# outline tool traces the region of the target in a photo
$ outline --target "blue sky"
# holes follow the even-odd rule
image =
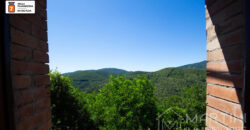
[[[154,71],[168,67],[173,67],[201,61],[206,59],[206,41],[205,18],[205,11],[204,0],[76,0],[72,1],[64,0],[48,0],[48,27],[50,66],[52,70],[56,68],[61,72],[70,72],[80,70],[107,68],[111,67],[124,69],[132,71],[138,70],[149,71]]]

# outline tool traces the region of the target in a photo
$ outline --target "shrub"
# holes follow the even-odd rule
[[[88,112],[87,109],[86,103],[84,97],[84,93],[80,92],[72,86],[72,81],[67,77],[62,76],[59,72],[55,71],[56,72],[52,72],[48,75],[50,75],[51,85],[50,84],[51,92],[51,96],[52,116],[53,128],[58,129],[84,130],[85,129],[95,129],[95,128]]]

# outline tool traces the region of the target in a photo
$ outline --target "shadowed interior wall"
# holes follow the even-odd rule
[[[220,130],[233,128],[234,129],[243,129],[244,122],[243,101],[242,90],[244,86],[244,68],[245,32],[245,22],[244,7],[243,0],[206,0],[206,19],[207,41],[207,108],[206,112],[207,116],[206,121],[206,125],[208,129],[220,129]]]
[[[5,30],[1,30],[0,33],[0,38],[1,42],[0,49],[0,129],[3,130],[1,129],[6,129],[6,114],[5,116],[6,110],[4,109],[6,109],[4,101],[5,102],[6,100],[4,94],[4,61],[3,63],[4,59],[4,47],[2,42],[4,42],[3,38],[4,34],[3,35],[4,31]],[[1,15],[1,18],[3,18],[3,15]],[[3,27],[2,25],[1,28]]]
[[[50,82],[48,74],[49,72],[49,67],[47,63],[49,62],[48,50],[47,27],[47,21],[46,0],[36,0],[36,14],[30,14],[10,15],[9,19],[10,27],[10,40],[11,62],[12,82],[12,86],[14,97],[14,102],[15,106],[14,109],[16,129],[20,130],[35,129],[40,129],[47,130],[51,128],[51,121],[50,98],[50,93],[49,84]]]

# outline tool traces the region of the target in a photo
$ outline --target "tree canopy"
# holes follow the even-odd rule
[[[201,129],[205,127],[204,115],[206,105],[205,100],[206,96],[205,89],[205,84],[203,81],[203,70],[197,70],[189,69],[185,72],[182,72],[183,69],[167,69],[154,73],[149,73],[141,75],[111,76],[107,84],[96,91],[89,93],[82,92],[71,84],[74,82],[69,78],[62,75],[56,71],[50,73],[51,87],[52,120],[55,129],[70,129],[74,130],[95,129],[104,129],[102,130],[111,129],[155,129],[159,128],[159,123],[161,127],[175,129]],[[157,84],[158,81],[163,81],[166,80],[166,88],[162,93],[168,93],[167,96],[158,95],[155,91],[157,90],[153,83]],[[178,89],[174,89],[174,92],[169,90],[174,87],[168,86],[175,83],[180,86]],[[187,72],[192,72],[191,76]],[[168,79],[162,78],[164,77],[168,77]],[[194,78],[194,80],[188,80]]]

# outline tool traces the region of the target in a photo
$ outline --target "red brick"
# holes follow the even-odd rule
[[[228,62],[222,61],[217,61],[215,62],[207,62],[207,71],[210,72],[222,72],[220,73],[227,72],[231,72],[229,73],[235,72],[239,72],[239,73],[243,72],[243,61],[232,61]]]
[[[49,109],[51,104],[50,99],[48,96],[47,98],[37,101],[35,107],[36,108],[36,112],[42,111],[46,109]]]
[[[47,31],[48,29],[47,21],[41,21],[41,26],[43,30]]]
[[[50,109],[47,109],[47,110],[40,113],[34,118],[32,122],[35,124],[39,124],[39,126],[40,126],[49,120],[51,116],[51,112]]]
[[[219,111],[210,107],[207,107],[206,111],[207,115],[208,116],[213,119],[231,128],[242,128],[243,124],[243,121],[229,115],[221,112],[222,111]]]
[[[225,22],[229,20],[235,15],[241,12],[242,12],[242,8],[238,8],[241,7],[241,3],[242,2],[239,1],[235,2],[229,5],[225,8],[221,10],[220,9],[220,8],[216,10],[220,10],[220,11],[212,16],[211,17],[211,13],[210,15],[212,20],[215,26],[216,25],[224,24],[222,23]],[[218,8],[216,6],[216,4],[212,5],[216,7],[212,8],[210,8],[208,7],[209,14],[211,12],[216,12],[212,10],[214,10],[214,8]],[[226,5],[221,5],[224,6]]]
[[[226,7],[233,1],[235,0],[219,0],[212,5],[213,6],[208,6],[209,12],[211,16],[213,15],[224,8],[225,7]],[[211,2],[210,3],[215,1],[211,0],[210,0]]]
[[[244,40],[242,29],[240,29],[234,32],[230,33],[229,33],[225,35],[220,36],[209,41],[209,40],[208,38],[207,45],[207,49],[208,51],[212,51],[216,49],[219,49],[234,45],[236,45],[243,46]],[[214,37],[212,36],[206,36],[209,37]],[[213,34],[209,34],[207,35],[211,35]],[[243,50],[242,50],[243,52],[245,51]]]
[[[26,20],[32,23],[33,24],[37,24],[39,26],[41,23],[41,18],[38,14],[34,14],[32,15],[23,15],[22,17]]]
[[[12,66],[14,74],[32,74],[32,63],[19,61],[12,60],[13,68]]]
[[[35,63],[25,62],[12,60],[13,68],[13,72],[16,74],[48,74],[49,72],[49,66],[46,64]]]
[[[216,98],[215,97],[207,96],[207,102],[208,106],[210,106],[217,109],[229,114],[239,118],[241,119],[243,118],[242,113],[241,105],[239,104],[232,103],[227,101]]]
[[[32,35],[33,35],[40,39],[41,35],[42,30],[43,31],[40,26],[38,26],[34,24],[32,26]]]
[[[224,75],[213,73],[209,73],[208,72],[207,77],[206,79],[207,83],[213,84],[226,86],[230,87],[243,88],[243,76],[241,75]]]
[[[38,1],[42,8],[43,7],[45,10],[47,7],[47,0],[40,0]]]
[[[218,37],[217,36],[217,35],[215,31],[215,26],[212,24],[211,19],[207,19],[206,23],[207,21],[206,27],[207,39],[207,43],[209,43]]]
[[[48,38],[47,31],[42,31],[41,34],[41,38],[42,40],[47,42],[48,40]]]
[[[18,89],[22,88],[26,88],[31,86],[31,77],[29,76],[15,76],[15,80],[13,81],[15,81],[14,85],[15,83],[15,88],[19,88]]]
[[[20,45],[11,44],[11,54],[12,58],[20,60],[27,60],[31,58],[31,49],[26,47],[18,46]]]
[[[221,46],[224,47],[229,46],[234,44],[243,45],[244,40],[244,36],[243,31],[241,28],[240,30],[230,33],[226,35],[221,36],[220,41],[221,39]]]
[[[207,61],[211,61],[224,59],[224,55],[221,49],[213,51],[212,52],[210,51],[207,52]]]
[[[34,51],[33,53],[33,57],[34,61],[38,62],[47,63],[49,62],[49,57],[47,53],[39,51]]]
[[[211,119],[208,117],[206,119],[206,126],[211,129],[214,130],[228,130],[228,128]]]
[[[38,2],[36,2],[36,13],[37,13],[41,16],[42,20],[46,20],[47,18],[47,13],[46,10],[47,12],[46,8],[42,7],[42,5]]]
[[[32,66],[32,70],[33,74],[48,74],[49,72],[49,66],[47,64],[33,63]]]
[[[205,0],[205,4],[208,6],[214,3],[216,0]]]
[[[21,16],[17,15],[11,15],[10,18],[10,24],[15,27],[27,33],[31,33],[31,23],[30,23],[22,18]]]
[[[212,113],[217,115],[217,117],[212,117],[214,120],[207,118],[206,125],[211,129],[231,129],[229,128],[238,129],[242,129],[243,123],[241,119],[243,118],[242,105],[242,91],[244,80],[244,48],[245,36],[244,27],[245,21],[243,13],[242,2],[238,0],[206,0],[206,13],[207,47],[207,80],[206,78],[208,84],[207,89],[207,105],[212,107],[207,107],[207,113],[208,117]]]
[[[15,107],[14,110],[16,110],[14,114],[15,114],[16,130],[22,130],[33,129],[46,130],[50,129],[52,125],[51,122],[50,99],[50,90],[49,86],[50,80],[48,75],[49,71],[49,66],[45,63],[49,62],[48,50],[48,46],[47,23],[47,19],[46,0],[40,0],[36,2],[36,14],[30,15],[24,15],[20,16],[16,15],[10,16],[10,31],[11,53],[12,74],[14,90]]]
[[[33,129],[39,126],[45,122],[47,123],[47,120],[48,122],[50,115],[51,117],[51,111],[49,110],[45,110],[47,111],[44,111],[40,113],[37,114],[30,118],[25,120],[26,121],[19,122],[17,125],[17,130],[26,130]]]
[[[33,104],[27,104],[29,105],[22,106],[22,107],[18,109],[18,120],[22,120],[32,116],[34,113],[34,108]]]
[[[28,119],[24,121],[18,123],[16,127],[17,130],[30,130],[36,127],[36,124],[32,124],[32,119]]]
[[[30,35],[20,31],[16,30],[12,28],[11,29],[11,41],[12,41],[19,44],[29,47],[33,48],[37,47],[37,46],[39,42],[39,40]]]
[[[210,17],[210,13],[209,15],[208,11],[206,7],[206,19],[207,21]]]
[[[228,100],[233,102],[240,103],[241,99],[242,101],[241,89],[236,89],[223,87],[215,86],[207,85],[207,94],[212,95],[216,97],[217,97]]]
[[[37,100],[38,100],[45,97],[49,97],[50,95],[50,88],[48,87],[44,87],[46,88],[35,88],[34,93],[34,99]]]
[[[38,14],[35,14],[31,15],[23,15],[22,17],[26,20],[32,23],[33,26],[33,24],[38,26],[44,29],[45,30],[47,30],[47,21],[42,19],[41,17],[42,16]]]
[[[20,90],[15,92],[16,99],[16,103],[18,107],[19,106],[29,103],[31,103],[33,100],[33,90],[31,89],[28,89],[24,90]]]
[[[47,75],[38,75],[34,77],[34,82],[36,86],[47,85],[51,84],[50,83],[50,77]]]
[[[39,43],[37,49],[44,52],[48,52],[48,43],[43,41],[39,41],[41,42]]]
[[[207,59],[208,61],[221,60],[226,59],[227,61],[232,60],[236,60],[243,59],[244,54],[243,51],[244,53],[243,49],[244,50],[242,46],[236,45],[238,46],[233,46],[222,49],[218,49],[213,51],[208,51],[207,54]]]
[[[38,130],[50,130],[52,126],[51,120],[48,121],[44,124],[39,127]]]
[[[244,26],[244,16],[245,15],[241,14],[230,18],[230,20],[228,20],[220,24],[217,24],[216,27],[217,28],[216,30],[220,36],[221,35],[222,35],[232,31],[236,29],[238,29]]]
[[[208,39],[207,44],[207,51],[212,51],[216,49],[221,49],[221,45],[217,37],[214,37],[216,38],[212,38],[214,39],[209,41]],[[208,37],[208,36],[207,35],[207,37]]]
[[[43,29],[46,27],[42,27],[46,25],[40,25],[40,26],[33,24],[32,27],[32,35],[33,35],[38,38],[44,41],[47,41],[47,30]]]

